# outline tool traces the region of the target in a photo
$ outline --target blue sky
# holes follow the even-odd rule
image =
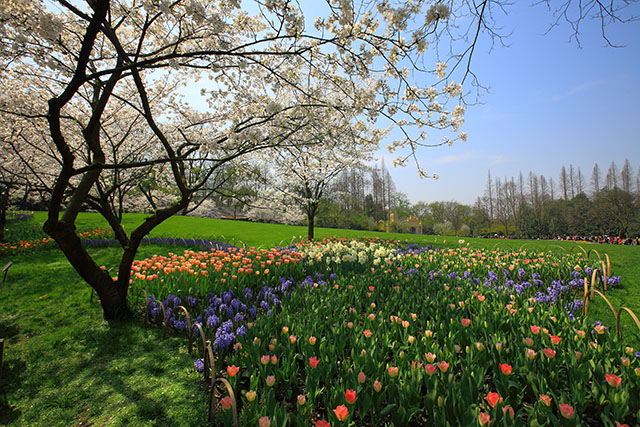
[[[531,171],[557,180],[562,166],[580,168],[588,183],[596,161],[604,174],[613,160],[620,170],[626,157],[637,174],[640,164],[640,22],[609,27],[609,37],[614,44],[625,44],[624,48],[606,47],[597,22],[584,22],[580,36],[581,48],[568,40],[571,33],[567,24],[544,35],[553,19],[545,7],[528,7],[529,2],[519,1],[508,9],[509,15],[498,17],[498,22],[510,36],[505,40],[509,47],[496,46],[490,53],[488,40],[482,41],[474,56],[473,68],[481,83],[491,90],[481,98],[482,105],[468,107],[462,131],[468,132],[469,140],[463,144],[422,150],[419,155],[422,168],[440,175],[439,181],[419,180],[414,167],[392,168],[389,154],[381,150],[398,190],[407,194],[412,202],[453,200],[471,205],[484,192],[489,168],[493,177],[517,176],[520,170],[525,176]]]

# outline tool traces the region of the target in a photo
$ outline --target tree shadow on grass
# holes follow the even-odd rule
[[[91,399],[97,401],[106,401],[116,395],[122,396],[125,405],[131,405],[135,408],[125,416],[136,417],[137,421],[150,422],[157,425],[174,425],[183,423],[187,420],[178,420],[166,410],[172,405],[185,405],[182,397],[180,402],[175,402],[172,397],[166,397],[157,392],[172,383],[178,385],[183,379],[173,377],[173,373],[178,369],[188,369],[175,359],[175,355],[181,346],[186,346],[186,342],[179,338],[162,340],[160,331],[143,328],[137,321],[123,323],[112,323],[82,337],[82,345],[74,350],[93,355],[89,364],[75,367],[73,375],[78,382],[93,382],[92,388],[95,394]],[[201,416],[206,417],[206,406],[202,405]],[[153,380],[156,385],[152,387],[145,383]],[[197,421],[201,423],[205,422],[205,418]],[[198,416],[192,413],[186,417]]]
[[[99,425],[205,425],[207,417],[206,397],[192,373],[194,356],[185,356],[186,337],[162,339],[162,331],[156,328],[143,328],[141,316],[128,322],[107,324],[98,320],[101,313],[98,302],[89,303],[89,289],[68,266],[62,256],[54,251],[46,251],[38,254],[36,266],[25,273],[26,263],[16,263],[11,273],[24,273],[24,279],[14,274],[10,283],[0,287],[0,305],[4,306],[0,318],[0,338],[5,338],[4,367],[0,380],[0,403],[2,391],[7,393],[8,405],[0,406],[0,424],[51,425],[51,420],[60,425],[94,424]]]
[[[126,397],[129,402],[134,404],[136,408],[136,415],[142,419],[169,422],[165,406],[171,403],[166,401],[162,402],[157,399],[149,398],[145,393],[133,388],[122,380],[122,376],[127,375],[126,366],[124,371],[118,372],[114,368],[101,378],[116,392]],[[136,339],[135,334],[126,332],[133,326],[129,324],[112,323],[107,330],[103,332],[102,338],[96,342],[96,353],[111,359],[112,365],[117,365],[118,359],[122,359],[121,348],[128,348],[127,357],[135,357],[145,352],[144,343]],[[130,369],[141,369],[153,375],[160,375],[165,371],[160,367],[154,367],[146,361]]]
[[[0,424],[4,425],[20,417],[21,413],[18,408],[10,403],[10,394],[21,386],[21,374],[23,374],[26,368],[26,363],[20,359],[8,359],[10,354],[9,349],[14,338],[18,336],[19,332],[19,328],[12,324],[0,324],[0,338],[4,339],[4,344],[2,365],[0,368]]]
[[[11,394],[20,388],[22,382],[22,378],[27,366],[25,362],[20,359],[14,359],[12,360],[4,360],[0,377],[0,424],[5,425],[17,419],[21,416],[21,411],[15,405],[11,403]]]
[[[0,322],[0,338],[3,338],[5,341],[5,347],[10,341],[10,339],[18,335],[19,331],[19,328],[12,324],[1,324]]]

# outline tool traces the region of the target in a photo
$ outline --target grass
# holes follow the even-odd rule
[[[201,425],[206,423],[206,398],[197,374],[193,368],[193,357],[187,353],[184,337],[170,337],[163,341],[160,330],[141,327],[142,321],[109,325],[102,321],[100,304],[89,302],[90,289],[70,267],[60,252],[51,250],[15,258],[7,279],[0,289],[0,336],[5,338],[4,362],[0,384],[7,397],[8,406],[0,407],[0,425],[32,426],[37,425],[55,426],[84,425]],[[112,249],[97,249],[92,252],[101,263],[115,262],[117,253]],[[148,255],[167,248],[145,247],[141,252]]]
[[[102,322],[100,304],[89,301],[90,289],[72,269],[62,254],[54,249],[13,257],[6,283],[0,284],[0,337],[5,339],[3,368],[0,380],[0,390],[6,393],[7,404],[0,407],[0,425],[30,426],[37,425],[128,425],[205,425],[207,404],[200,376],[193,369],[194,356],[188,354],[185,337],[169,337],[163,341],[161,330],[142,327],[142,320],[119,324]],[[155,230],[153,236],[206,238],[266,247],[290,242],[293,236],[305,236],[306,227],[263,224],[174,216]],[[623,277],[622,288],[610,290],[608,296],[615,307],[625,305],[640,314],[640,248],[590,244],[584,244],[585,249],[594,248],[611,256],[613,273]],[[458,238],[396,234],[317,228],[318,239],[335,235],[343,237],[383,237],[439,246],[458,246]],[[492,248],[496,247],[525,248],[538,251],[555,244],[568,249],[577,244],[570,242],[464,239],[472,247]],[[609,326],[614,326],[613,316],[604,302],[596,299],[588,316]],[[115,248],[90,248],[100,265],[116,266],[120,252]],[[106,223],[94,214],[81,214],[78,229],[105,227]],[[628,316],[624,322],[625,339],[637,346],[640,335]],[[143,246],[138,253],[138,259],[157,253],[164,254],[172,250],[165,246]],[[124,225],[130,231],[145,218],[143,214],[125,215]],[[43,213],[36,213],[34,222],[42,223],[46,217]]]
[[[180,216],[174,216],[165,221],[153,230],[149,237],[168,237],[201,238],[224,241],[235,244],[258,247],[272,247],[276,245],[287,245],[294,239],[306,238],[307,232],[307,227],[276,224],[271,224]],[[348,238],[356,238],[364,236],[416,241],[424,241],[429,237],[395,233],[389,233],[355,230],[349,230],[329,228],[316,228],[315,237],[319,239],[337,236]],[[107,222],[98,215],[89,213],[81,213],[78,218],[77,229],[90,229],[100,227],[108,227]],[[127,231],[131,231],[143,221],[149,215],[141,214],[126,214],[122,223]],[[46,214],[42,212],[35,212],[35,220],[43,223],[46,219]],[[433,235],[429,238],[433,242]]]

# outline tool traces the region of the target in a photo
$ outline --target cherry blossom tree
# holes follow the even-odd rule
[[[293,197],[288,192],[284,192],[271,186],[264,186],[255,197],[247,204],[248,208],[246,215],[250,220],[261,222],[279,223],[293,225],[297,225],[303,223],[305,217],[299,205]]]
[[[356,167],[365,167],[367,162],[371,160],[374,151],[378,148],[381,138],[386,134],[386,130],[369,128],[365,122],[346,117],[340,112],[328,110],[319,110],[311,117],[309,126],[291,138],[287,145],[274,152],[268,151],[263,152],[269,156],[271,167],[268,181],[269,187],[276,190],[300,208],[305,214],[308,228],[307,237],[313,240],[315,217],[326,188],[339,174],[348,169]]]
[[[47,143],[45,122],[36,122],[30,119],[33,112],[29,106],[31,99],[27,100],[17,86],[8,88],[0,80],[0,93],[5,95],[13,93],[13,105],[21,110],[25,116],[16,116],[0,114],[0,240],[4,239],[4,229],[6,222],[6,215],[10,199],[22,198],[24,204],[33,193],[39,194],[41,199],[46,199],[46,195],[55,179],[55,172],[51,172],[55,159],[54,152]]]
[[[462,89],[458,82],[467,77],[477,35],[484,31],[494,35],[490,13],[504,4],[490,1],[371,1],[331,0],[321,3],[324,12],[312,24],[297,2],[286,0],[257,0],[253,2],[234,0],[88,0],[84,1],[0,0],[0,81],[8,90],[0,95],[1,114],[45,124],[46,133],[34,134],[30,144],[53,156],[48,214],[44,229],[57,243],[78,274],[98,292],[106,320],[130,316],[127,300],[132,262],[143,237],[161,222],[187,208],[195,195],[206,189],[215,173],[257,151],[291,148],[291,140],[313,124],[314,111],[333,110],[344,115],[397,126],[402,135],[388,147],[398,155],[394,164],[405,165],[419,147],[448,144],[467,136],[456,133],[463,122],[464,109],[458,102]],[[74,228],[79,211],[92,206],[106,218],[122,245],[122,255],[115,278],[99,267],[83,246]],[[125,196],[138,174],[154,175],[171,181],[170,203],[158,207],[134,230],[126,234],[118,221],[119,197]],[[470,39],[465,49],[434,65],[425,55],[430,44],[451,36],[457,27],[448,25],[450,18],[467,15],[462,35]],[[188,104],[187,88],[199,87],[207,108],[195,108]],[[298,94],[286,102],[273,102],[272,95],[284,88]],[[430,130],[441,131],[444,139],[426,140]],[[420,177],[433,176],[418,166]],[[456,69],[463,70],[457,83],[454,79]],[[45,138],[41,147],[34,141]]]

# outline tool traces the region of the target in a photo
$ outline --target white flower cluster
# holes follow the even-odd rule
[[[63,30],[63,25],[61,21],[54,15],[46,12],[41,12],[39,16],[39,22],[38,33],[41,37],[50,42],[55,41],[59,37]]]
[[[441,79],[445,77],[446,76],[446,72],[447,64],[442,62],[437,62],[436,65],[436,72],[438,76],[439,79]]]
[[[431,6],[427,12],[425,20],[426,25],[430,25],[434,23],[439,20],[447,20],[450,15],[450,10],[448,6],[440,2],[436,2]]]
[[[300,224],[304,222],[305,217],[301,209],[292,200],[288,200],[286,196],[271,189],[267,189],[262,192],[261,197],[251,203],[251,207],[246,211],[245,215],[249,218],[255,221],[288,224]]]
[[[333,241],[320,245],[312,245],[305,250],[305,254],[309,263],[322,262],[329,264],[356,263],[362,264],[371,263],[376,266],[381,265],[389,265],[399,258],[396,250],[377,242],[367,242],[356,240],[341,240],[337,241]]]
[[[422,2],[420,1],[408,0],[399,7],[397,8],[390,7],[388,2],[382,2],[377,5],[378,12],[382,14],[384,20],[388,23],[390,32],[396,30],[402,31],[406,29],[412,17],[419,13]]]
[[[462,85],[452,82],[443,88],[444,93],[448,94],[450,98],[453,98],[460,95],[462,92]]]

